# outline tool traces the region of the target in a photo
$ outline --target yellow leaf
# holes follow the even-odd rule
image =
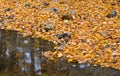
[[[70,58],[69,57],[68,62],[72,62],[74,60]]]

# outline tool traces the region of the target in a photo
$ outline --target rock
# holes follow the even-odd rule
[[[117,15],[117,11],[113,10],[112,9],[111,13],[106,16],[106,17],[110,18],[118,16]]]
[[[67,32],[59,34],[57,36],[60,40],[62,37],[65,41],[67,43],[71,37],[71,33],[70,32]]]
[[[64,37],[65,42],[68,43],[69,41],[69,37]]]
[[[44,29],[47,33],[49,30],[52,30],[51,26],[48,24],[47,24]]]
[[[70,32],[66,32],[64,33],[58,34],[57,36],[59,39],[67,37],[70,38],[71,37],[71,33]]]
[[[67,32],[63,34],[63,37],[66,43],[68,43],[68,42],[71,37],[71,33],[69,32]]]
[[[53,8],[52,7],[51,12],[57,12],[59,10],[57,8]]]
[[[28,7],[30,7],[32,5],[28,3],[24,3],[26,4],[23,6]]]
[[[44,6],[48,6],[50,4],[46,2],[43,3]]]
[[[72,15],[63,15],[62,18],[62,20],[69,20],[73,19]]]
[[[63,34],[59,34],[57,35],[58,39],[59,39],[63,38]]]
[[[60,45],[60,47],[59,45],[57,50],[60,51],[63,49],[64,45]]]
[[[29,41],[28,40],[24,40],[23,43],[24,44],[28,44]]]
[[[70,38],[71,37],[71,33],[70,32],[67,32],[63,33],[63,38],[67,37]]]
[[[85,69],[86,67],[86,65],[84,64],[80,64],[79,67],[81,69]]]

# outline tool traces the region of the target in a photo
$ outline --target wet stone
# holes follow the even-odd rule
[[[62,20],[69,20],[73,19],[72,15],[63,15],[62,18]]]
[[[71,38],[71,33],[69,32],[65,32],[67,33],[62,33],[57,35],[58,39],[59,39],[63,38],[64,39],[66,43],[68,43],[70,38]]]
[[[47,24],[44,29],[47,33],[49,30],[52,30],[52,27],[48,24]]]
[[[59,10],[57,8],[53,8],[52,7],[51,12],[57,12]]]
[[[57,47],[59,48],[56,50],[61,51],[62,51],[62,50],[64,46],[65,45],[61,45]]]
[[[45,6],[49,6],[49,3],[45,2],[42,4]]]
[[[112,10],[111,13],[106,16],[106,17],[110,18],[118,16],[117,15],[117,11],[116,10]]]
[[[59,39],[63,38],[63,34],[59,34],[57,35],[58,39]]]
[[[27,3],[26,2],[24,6],[26,7],[30,7],[31,4]]]
[[[68,43],[69,41],[69,37],[64,37],[65,42]]]
[[[70,38],[71,37],[71,33],[69,32],[67,32],[63,34],[63,37],[67,37]]]
[[[81,69],[85,69],[86,67],[86,65],[84,64],[80,64],[79,67]]]
[[[23,43],[24,44],[28,44],[29,41],[28,40],[24,40]]]
[[[57,35],[57,36],[59,39],[68,37],[69,39],[71,37],[71,33],[69,32],[65,32],[67,33],[62,33]]]

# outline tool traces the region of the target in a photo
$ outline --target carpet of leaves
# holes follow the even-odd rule
[[[103,67],[112,67],[118,69],[120,69],[120,0],[0,0],[0,27],[1,29],[10,30],[14,30],[18,31],[24,35],[25,36],[31,35],[31,37],[42,38],[51,41],[56,44],[55,51],[53,52],[49,51],[45,53],[45,56],[52,60],[59,58],[63,58],[71,62],[85,63],[89,61],[91,63],[95,65],[100,65]]]

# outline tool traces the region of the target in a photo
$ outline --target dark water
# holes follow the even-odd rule
[[[53,50],[54,44],[45,40],[39,39],[35,39],[28,37],[24,37],[20,34],[19,33],[14,31],[10,31],[0,30],[0,76],[120,76],[120,70],[116,70],[111,68],[106,68],[94,67],[88,63],[84,64],[70,63],[68,63],[62,59],[61,59],[54,61],[50,61],[46,58],[43,55],[44,52],[48,50],[54,51]]]

